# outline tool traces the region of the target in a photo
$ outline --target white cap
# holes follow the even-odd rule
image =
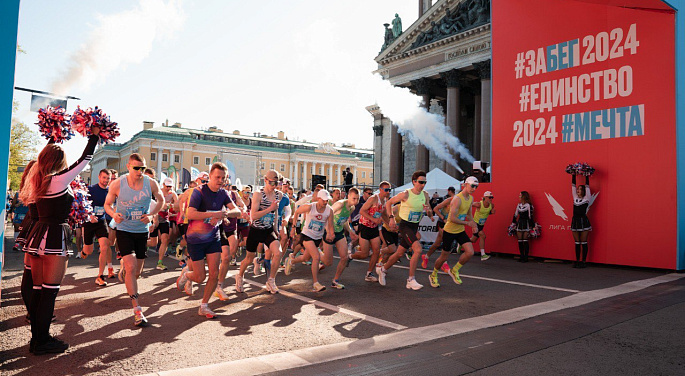
[[[491,191],[487,191],[482,195],[485,197],[494,197],[494,196]]]
[[[163,180],[163,185],[166,186],[173,186],[173,180],[170,178],[168,177]]]
[[[324,189],[320,189],[316,197],[327,201],[331,199],[331,197],[328,191]]]
[[[208,173],[205,171],[204,171],[200,173],[199,172],[198,179],[204,180],[208,180],[209,178],[209,173]]]
[[[473,176],[469,176],[465,181],[464,184],[479,184],[478,180],[477,178]]]

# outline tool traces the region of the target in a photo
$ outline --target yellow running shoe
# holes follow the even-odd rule
[[[431,287],[435,288],[439,288],[440,286],[438,279],[438,275],[436,274],[431,274],[433,273],[429,274],[429,279]]]
[[[459,271],[454,268],[450,268],[448,273],[456,284],[462,284],[462,281],[459,274]]]

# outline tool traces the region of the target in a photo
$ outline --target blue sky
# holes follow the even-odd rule
[[[373,60],[383,43],[383,23],[391,21],[395,13],[401,14],[405,30],[416,20],[418,9],[416,0],[340,1],[250,1],[187,0],[179,2],[182,21],[158,20],[159,29],[148,51],[127,54],[123,61],[90,85],[74,85],[67,93],[83,100],[70,102],[68,110],[72,111],[77,104],[86,107],[98,105],[120,124],[122,135],[117,141],[125,141],[142,129],[142,121],[154,121],[156,125],[167,119],[189,128],[219,127],[229,132],[238,129],[244,134],[256,132],[274,135],[282,129],[288,137],[317,142],[353,143],[360,147],[372,148],[372,118],[363,107],[375,103],[372,81],[379,79],[370,73],[378,67]],[[75,52],[88,42],[92,34],[107,17],[141,8],[141,0],[101,0],[25,0],[21,3],[18,42],[27,53],[17,56],[15,86],[47,91],[65,73]],[[21,103],[19,118],[29,123],[35,122],[35,113],[28,112],[30,94],[15,90],[15,99]],[[84,140],[69,142],[70,160],[78,158]],[[170,0],[144,0],[155,2]]]

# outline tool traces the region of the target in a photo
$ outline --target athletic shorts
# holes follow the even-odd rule
[[[226,232],[226,230],[222,226],[219,232],[220,234],[220,238],[221,246],[229,246],[228,238],[231,236],[237,236],[237,229],[234,229],[234,230],[230,232]]]
[[[418,223],[409,222],[404,220],[400,222],[398,231],[399,243],[400,246],[406,249],[410,249],[414,242],[418,241]]]
[[[480,232],[484,229],[484,225],[478,224],[477,225],[477,231],[473,232],[473,236],[479,236],[479,232]]]
[[[248,252],[256,253],[260,243],[265,245],[265,247],[269,247],[274,241],[278,241],[278,237],[273,227],[265,229],[250,227],[249,234],[247,238],[246,247]]]
[[[108,237],[108,231],[104,221],[99,221],[95,223],[85,222],[83,229],[84,244],[89,246],[93,244],[93,237],[99,239]]]
[[[160,222],[157,227],[156,231],[158,231],[158,234],[166,234],[168,235],[170,231],[170,226],[169,222]]]
[[[250,227],[248,226],[238,226],[237,231],[239,239],[244,239],[248,238]]]
[[[123,257],[135,253],[137,259],[143,259],[147,258],[147,249],[148,233],[134,233],[118,230],[116,230],[116,239],[120,255]]]
[[[457,247],[467,243],[471,243],[470,239],[465,231],[460,232],[455,234],[444,231],[443,236],[442,247],[443,251],[450,252],[456,251]]]
[[[183,236],[185,235],[187,230],[188,224],[178,224],[179,233],[182,237]]]
[[[302,244],[306,241],[310,241],[314,242],[314,243],[317,248],[320,246],[322,239],[313,239],[308,236],[304,234],[301,234],[300,236],[300,240]]]
[[[299,235],[302,233],[302,227],[300,226],[296,226],[296,234]]]
[[[397,246],[399,244],[399,240],[398,233],[387,230],[384,226],[381,229],[384,240],[387,245],[393,245]]]
[[[372,240],[378,237],[379,237],[379,232],[378,228],[370,228],[360,223],[358,226],[359,231],[358,232],[360,237],[367,240]]]
[[[353,221],[355,222],[349,222],[349,227],[354,231],[355,235],[358,235],[359,233],[359,227],[358,229],[359,222],[357,221]]]
[[[195,244],[188,243],[187,246],[188,253],[192,261],[199,261],[204,260],[205,256],[210,254],[217,253],[221,253],[221,245],[219,241],[213,241],[205,243]]]
[[[437,223],[437,227],[441,229],[443,229],[446,223],[443,221],[439,219],[438,219]]]
[[[334,233],[334,238],[332,242],[328,242],[326,239],[326,235],[327,235],[324,231],[324,237],[323,239],[326,244],[334,245],[340,240],[345,239],[345,235],[344,230],[343,231],[337,232]]]

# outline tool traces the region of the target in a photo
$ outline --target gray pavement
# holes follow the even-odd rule
[[[671,374],[678,369],[684,341],[679,341],[685,321],[675,313],[685,302],[685,283],[668,271],[596,266],[581,270],[571,268],[569,264],[539,261],[521,265],[505,255],[483,262],[475,258],[463,268],[464,284],[456,286],[446,274],[440,275],[442,287],[434,289],[428,285],[427,272],[422,271],[416,276],[425,287],[418,292],[404,289],[407,261],[390,271],[387,287],[362,280],[368,264],[354,261],[342,276],[347,289],[312,293],[309,267],[299,265],[290,277],[280,273],[276,280],[286,294],[271,295],[259,286],[266,278],[246,273],[251,282],[244,294],[235,294],[232,277],[226,280],[225,289],[231,297],[229,302],[209,301],[219,317],[211,321],[197,315],[202,289],[189,297],[174,288],[179,271],[175,260],[165,259],[171,271],[154,271],[155,253],[148,261],[140,284],[141,304],[152,326],[144,329],[135,328],[123,285],[114,279],[108,287],[96,287],[97,261],[94,255],[85,260],[71,259],[56,306],[57,319],[51,331],[72,345],[65,355],[36,357],[28,353],[29,328],[24,323],[25,312],[19,290],[22,254],[11,251],[12,240],[7,238],[0,313],[0,367],[3,375],[33,375],[60,370],[59,374],[232,374],[257,374],[281,370],[281,374],[414,374],[427,371],[433,374],[458,374],[472,372],[487,374],[516,374],[551,371],[562,374],[597,373],[612,374],[611,369],[656,370],[655,374]],[[655,355],[632,361],[619,356],[635,358],[642,350],[638,337],[646,337]],[[333,270],[323,270],[320,280],[328,286]],[[656,281],[644,287],[632,281]]]

